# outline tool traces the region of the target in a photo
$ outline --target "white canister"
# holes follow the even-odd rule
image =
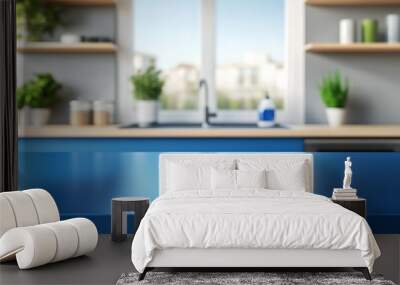
[[[339,40],[341,44],[348,44],[355,43],[356,41],[356,25],[355,20],[351,19],[342,19],[341,21],[340,19],[339,30]]]
[[[91,103],[86,101],[77,100],[73,100],[71,101],[70,102],[70,124],[74,126],[82,126],[89,125],[90,123],[90,119]]]
[[[97,100],[93,102],[93,124],[96,126],[105,126],[111,124],[113,121],[114,106],[113,102],[109,101],[101,100]]]
[[[396,14],[391,14],[386,17],[387,26],[387,42],[390,43],[396,43],[400,42],[400,16]]]
[[[60,42],[66,44],[75,44],[81,42],[81,37],[79,35],[75,34],[62,34],[60,37]]]

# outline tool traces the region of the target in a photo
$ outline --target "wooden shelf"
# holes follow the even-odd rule
[[[337,127],[330,127],[326,125],[290,125],[288,129],[270,128],[223,128],[219,129],[215,128],[134,128],[119,128],[117,125],[100,127],[90,126],[77,127],[66,125],[50,125],[39,127],[23,127],[18,129],[20,138],[235,138],[321,138],[382,138],[386,139],[391,138],[396,139],[400,139],[400,124],[395,125],[345,125]]]
[[[25,46],[17,47],[17,51],[23,53],[112,53],[116,52],[117,49],[114,43],[87,43],[65,44],[57,42],[36,42],[34,43],[27,43]]]
[[[46,3],[51,4],[67,6],[113,6],[117,3],[113,0],[44,0]]]
[[[400,44],[376,43],[367,44],[361,43],[349,44],[327,43],[311,43],[306,45],[305,49],[307,52],[320,53],[400,53]]]
[[[395,6],[400,5],[400,0],[305,0],[306,5],[325,6]]]

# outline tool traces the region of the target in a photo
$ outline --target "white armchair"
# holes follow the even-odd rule
[[[16,259],[20,269],[27,269],[50,263],[59,261],[89,253],[95,249],[98,241],[98,235],[96,227],[90,220],[83,218],[77,218],[61,221],[56,203],[50,194],[46,191],[42,189],[31,189],[31,190],[8,192],[0,193],[0,262]]]

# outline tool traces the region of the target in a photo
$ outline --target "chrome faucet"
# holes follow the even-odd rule
[[[204,115],[202,125],[202,127],[206,128],[207,127],[210,125],[210,118],[218,116],[217,115],[217,114],[210,111],[208,104],[209,93],[209,89],[207,81],[205,79],[201,79],[199,82],[199,90],[200,92],[203,87],[204,89]]]

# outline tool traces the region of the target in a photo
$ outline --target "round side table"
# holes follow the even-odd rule
[[[137,229],[149,206],[149,198],[141,197],[120,197],[112,199],[112,226],[111,224],[112,231],[112,241],[122,241],[126,239],[127,235],[127,212],[134,212],[135,216],[136,225],[135,226],[135,234]]]

